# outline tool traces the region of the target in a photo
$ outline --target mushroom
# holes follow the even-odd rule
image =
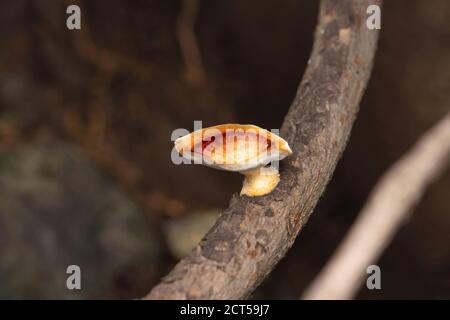
[[[245,175],[241,195],[260,196],[270,193],[277,185],[280,179],[278,170],[278,166],[273,165],[293,153],[285,139],[273,133],[254,125],[224,124],[201,129],[181,137],[175,140],[175,149],[185,159],[196,164],[201,164],[221,170],[238,172]]]

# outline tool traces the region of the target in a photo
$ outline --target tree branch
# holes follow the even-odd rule
[[[313,50],[306,72],[281,129],[281,134],[293,148],[294,154],[281,164],[281,181],[275,190],[267,196],[251,198],[234,195],[229,206],[202,240],[190,254],[179,262],[171,272],[144,298],[149,299],[240,299],[249,296],[253,291],[271,271],[292,245],[297,235],[308,219],[331,177],[337,162],[345,146],[358,110],[358,106],[369,77],[377,39],[377,32],[366,29],[366,7],[379,1],[360,0],[322,0]]]
[[[338,249],[325,267],[304,294],[304,299],[349,299],[354,295],[359,287],[367,267],[379,257],[411,210],[420,199],[426,188],[443,170],[450,161],[450,112],[436,126],[428,131],[409,152],[396,163],[391,168],[381,179],[372,192],[367,203],[360,213],[359,217]]]

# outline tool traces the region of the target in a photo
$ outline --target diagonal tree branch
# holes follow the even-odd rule
[[[366,268],[378,258],[410,211],[420,199],[426,188],[443,171],[450,161],[450,113],[448,113],[438,124],[427,132],[410,151],[391,167],[375,187],[354,225],[338,249],[322,271],[304,293],[304,299],[349,299],[355,294],[366,272]]]
[[[366,29],[366,10],[369,4],[380,4],[377,0],[322,0],[313,50],[303,79],[281,129],[281,134],[293,148],[294,154],[281,164],[281,180],[277,188],[267,196],[254,198],[233,196],[229,207],[218,219],[213,227],[191,253],[179,262],[175,267],[145,298],[150,299],[240,299],[249,296],[271,271],[292,245],[301,228],[305,225],[331,177],[337,162],[345,146],[358,110],[358,106],[370,74],[377,38],[377,31]]]

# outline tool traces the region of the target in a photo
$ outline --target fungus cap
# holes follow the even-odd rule
[[[271,191],[275,187],[279,180],[278,170],[271,168],[273,170],[259,170],[273,161],[278,161],[283,159],[293,152],[286,141],[277,135],[273,133],[254,125],[224,124],[198,130],[179,138],[175,142],[175,149],[180,153],[182,157],[197,164],[201,164],[221,170],[239,172],[245,175],[244,187],[241,193],[253,196],[266,194]],[[245,189],[246,185],[260,190],[256,190]],[[260,187],[270,187],[269,190]],[[262,175],[271,177],[259,177]]]

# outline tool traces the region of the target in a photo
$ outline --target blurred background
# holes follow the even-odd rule
[[[137,298],[146,293],[202,236],[241,185],[243,177],[199,166],[176,166],[170,161],[172,131],[177,128],[193,130],[193,120],[202,120],[204,126],[230,122],[252,123],[268,129],[280,127],[301,79],[310,52],[319,1],[295,0],[222,1],[112,0],[78,1],[16,0],[0,2],[0,298]],[[255,293],[254,298],[297,298],[325,263],[354,220],[371,188],[383,172],[411,146],[419,136],[450,109],[450,2],[445,0],[386,1],[382,11],[382,28],[374,69],[349,144],[326,192],[292,249]],[[381,290],[362,289],[356,297],[365,299],[422,298],[450,298],[450,175],[448,171],[430,188],[410,219],[404,225],[378,263],[381,268]],[[66,268],[73,264],[80,265],[82,290],[68,290]],[[66,9],[72,3],[81,7],[81,30],[68,30]]]

